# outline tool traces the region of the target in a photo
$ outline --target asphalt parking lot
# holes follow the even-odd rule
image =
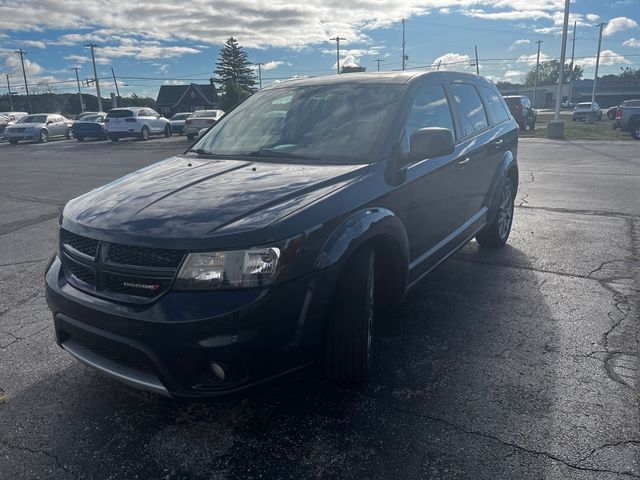
[[[638,335],[640,274],[640,142],[557,142],[535,139],[521,140],[519,157],[521,174],[513,232],[507,249],[484,252],[473,241],[419,284],[393,316],[378,325],[376,371],[370,383],[355,390],[343,389],[307,373],[249,392],[245,396],[207,404],[180,404],[150,394],[134,391],[81,366],[55,345],[51,317],[44,300],[42,276],[46,261],[54,250],[56,218],[66,200],[127,173],[183,150],[189,144],[183,137],[117,143],[57,141],[48,144],[0,145],[0,479],[35,479],[420,478],[431,479],[601,479],[640,478],[640,426],[638,386]]]

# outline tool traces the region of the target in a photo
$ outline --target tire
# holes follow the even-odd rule
[[[113,142],[115,143],[119,141],[119,137],[115,136],[109,136],[108,138]]]
[[[516,188],[511,177],[507,176],[504,180],[499,192],[497,202],[497,211],[494,219],[492,223],[488,225],[480,232],[476,235],[476,239],[482,247],[495,248],[503,247],[507,242],[511,229],[513,218]]]
[[[187,138],[189,141],[193,141],[195,137],[195,135],[193,134],[187,134]]]
[[[38,140],[38,143],[47,143],[49,139],[49,134],[47,130],[43,129],[40,132]]]
[[[143,126],[140,135],[140,139],[143,141],[147,141],[149,138],[150,133],[148,128],[147,126]]]
[[[66,139],[72,139],[73,137],[73,132],[71,128],[68,128],[66,133],[65,136]]]
[[[633,126],[631,130],[631,134],[634,139],[639,140],[640,140],[640,121],[637,121]]]
[[[165,139],[172,136],[172,133],[170,125],[166,125],[164,132]]]
[[[18,144],[18,140],[8,140],[10,144],[14,145]]]
[[[76,137],[76,140],[80,142],[83,142],[84,141],[84,137],[83,136],[80,136]]]
[[[335,382],[353,384],[365,381],[371,373],[374,320],[376,307],[375,282],[375,251],[370,247],[366,246],[357,250],[347,261],[340,275],[328,317],[329,322],[325,337],[324,354],[324,372],[327,377]]]

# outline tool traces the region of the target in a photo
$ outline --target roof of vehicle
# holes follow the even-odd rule
[[[488,82],[488,80],[473,74],[459,72],[445,71],[426,72],[422,71],[393,71],[389,72],[374,72],[348,73],[306,78],[296,78],[272,84],[264,89],[270,89],[293,86],[324,85],[346,83],[368,83],[391,84],[406,84],[420,77],[449,78],[453,77],[463,79],[481,79]]]

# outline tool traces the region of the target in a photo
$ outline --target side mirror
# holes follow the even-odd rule
[[[45,123],[48,125],[53,123],[53,121],[49,120]]]
[[[410,153],[412,159],[416,159],[433,158],[448,155],[453,153],[455,149],[455,143],[452,132],[446,128],[434,127],[429,127],[416,130],[412,134],[410,138]]]

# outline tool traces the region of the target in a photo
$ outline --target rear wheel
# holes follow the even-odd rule
[[[149,138],[150,133],[148,128],[147,126],[143,126],[140,135],[140,139],[144,141],[148,140]]]
[[[513,181],[510,177],[506,177],[499,193],[497,211],[494,219],[492,223],[488,225],[480,232],[476,235],[476,239],[480,245],[484,247],[495,248],[501,247],[505,245],[508,239],[511,229],[513,217],[515,198],[515,186]]]
[[[170,137],[172,134],[171,128],[170,125],[166,125],[164,133],[165,138],[166,137]]]
[[[357,383],[366,380],[370,374],[373,360],[372,349],[375,307],[375,253],[372,247],[365,246],[356,251],[346,263],[340,275],[329,313],[329,323],[325,338],[324,359],[325,374],[330,379],[345,383]]]
[[[71,128],[68,128],[65,134],[66,139],[70,139],[73,138],[73,132]]]
[[[637,121],[632,128],[631,133],[633,138],[637,140],[640,140],[640,121]]]
[[[49,138],[49,134],[47,130],[43,129],[40,132],[38,140],[38,143],[45,143],[47,142]]]

